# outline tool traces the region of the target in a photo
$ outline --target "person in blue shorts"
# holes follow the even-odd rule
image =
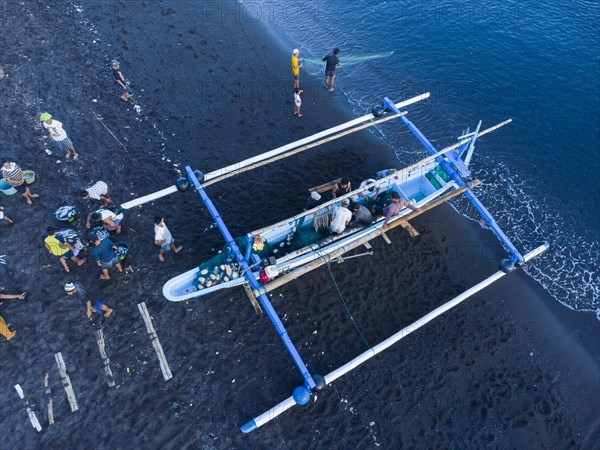
[[[101,300],[98,298],[94,300],[89,290],[79,283],[67,283],[64,287],[65,292],[70,296],[76,296],[77,298],[86,309],[86,315],[89,319],[94,312],[101,314],[103,313],[104,317],[108,317],[113,313],[113,309],[103,304]]]
[[[103,280],[109,280],[109,269],[116,268],[119,272],[123,272],[122,266],[120,262],[120,258],[116,251],[118,247],[107,237],[101,239],[97,236],[95,237],[92,253],[93,258],[101,269],[101,273],[100,278]]]

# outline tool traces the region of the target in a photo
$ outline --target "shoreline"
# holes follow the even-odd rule
[[[163,281],[198,264],[199,255],[212,255],[223,242],[193,195],[160,201],[128,213],[126,239],[135,243],[129,262],[136,272],[101,286],[92,267],[72,273],[101,291],[117,313],[104,330],[119,390],[108,390],[100,373],[101,363],[86,319],[79,309],[59,296],[65,276],[56,262],[39,253],[35,231],[44,225],[62,198],[69,198],[74,188],[100,176],[112,186],[119,203],[175,181],[177,163],[188,163],[206,172],[314,133],[354,116],[335,101],[332,108],[317,92],[320,80],[303,77],[309,92],[302,120],[293,117],[288,54],[256,24],[197,23],[193,19],[193,5],[165,2],[159,10],[143,4],[118,4],[124,20],[103,17],[100,4],[83,11],[121,60],[124,73],[131,78],[143,111],[139,116],[113,94],[109,69],[98,65],[106,53],[90,42],[94,34],[73,25],[74,38],[27,43],[40,58],[20,73],[58,73],[59,64],[46,53],[48,48],[66,47],[64,57],[77,54],[77,42],[85,49],[72,63],[73,79],[82,83],[81,99],[98,98],[96,106],[111,129],[128,138],[126,154],[88,112],[88,105],[75,95],[65,101],[60,83],[44,78],[46,101],[34,101],[24,113],[25,96],[4,103],[3,130],[22,125],[13,145],[44,156],[41,144],[32,145],[31,113],[44,104],[63,113],[56,115],[83,151],[81,167],[51,164],[37,168],[38,185],[59,198],[44,198],[29,217],[16,199],[2,198],[21,224],[2,229],[3,253],[18,252],[25,260],[13,266],[0,266],[3,286],[11,290],[23,285],[32,293],[27,303],[3,306],[2,315],[22,332],[1,348],[5,357],[1,418],[8,442],[26,448],[59,443],[72,432],[72,445],[108,448],[126,441],[146,448],[204,445],[216,447],[369,446],[375,441],[386,447],[444,445],[542,447],[554,444],[584,446],[598,436],[592,387],[598,380],[597,320],[565,309],[524,273],[510,275],[503,284],[488,289],[425,330],[324,390],[307,409],[296,408],[247,437],[237,427],[289,395],[300,378],[264,315],[256,317],[240,291],[227,292],[208,299],[174,306],[159,293]],[[399,232],[392,232],[393,248],[376,241],[374,256],[331,267],[364,331],[376,343],[494,271],[502,250],[491,233],[445,206],[414,221],[422,236],[412,240]],[[307,188],[338,177],[342,166],[358,181],[396,160],[384,143],[365,133],[283,162],[215,186],[210,192],[236,235],[295,212],[304,203]],[[276,292],[273,302],[304,359],[321,372],[363,350],[324,269]],[[51,369],[53,351],[63,351],[84,409],[78,417],[65,412],[60,385],[53,373],[54,406],[61,414],[57,424],[38,436],[29,428],[11,385],[20,382],[42,412],[43,399],[37,387],[41,372]],[[156,210],[165,215],[173,235],[186,246],[185,254],[158,267],[148,222]],[[140,327],[135,302],[146,300],[175,377],[163,385],[152,350]],[[32,35],[49,22],[31,7],[34,18],[19,32]],[[19,67],[15,46],[8,46],[13,63],[0,62],[13,81]],[[44,268],[33,277],[27,255],[36,255]],[[248,208],[259,202],[260,213],[249,217]],[[80,433],[82,428],[103,437],[100,441]],[[267,98],[255,86],[271,86]],[[147,38],[140,41],[131,37],[137,32]],[[69,26],[59,16],[56,27]],[[463,435],[452,437],[456,426]]]

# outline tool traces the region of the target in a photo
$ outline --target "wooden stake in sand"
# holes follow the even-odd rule
[[[48,379],[49,381],[49,375],[50,374],[46,373],[44,379],[44,391],[47,402],[47,416],[49,425],[50,425],[54,424],[53,405],[53,403],[51,395],[51,388],[50,390]]]
[[[157,354],[159,361],[161,370],[165,381],[166,381],[172,378],[172,374],[169,367],[166,357],[155,330],[152,324],[152,320],[150,316],[146,306],[144,302],[137,305],[145,325],[152,344]]]
[[[102,329],[97,329],[95,333],[96,340],[103,363],[105,375],[106,375],[107,383],[109,387],[114,387],[115,383],[113,375],[110,366],[110,360],[107,355],[105,349],[105,345],[103,333]]]
[[[15,387],[15,388],[21,400],[23,400],[31,423],[34,429],[35,428],[39,433],[42,429],[42,428],[35,414],[29,406],[28,402],[25,398],[23,391],[19,384],[18,383]]]
[[[70,408],[72,412],[79,410],[78,405],[74,391],[72,385],[71,380],[67,372],[65,363],[61,353],[60,352],[55,354],[55,358],[61,381],[61,382],[66,393]]]

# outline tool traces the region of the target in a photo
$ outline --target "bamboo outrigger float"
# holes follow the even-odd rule
[[[183,301],[206,295],[221,289],[242,285],[257,310],[264,309],[303,377],[304,383],[295,389],[292,396],[242,426],[241,431],[248,433],[263,425],[294,405],[306,405],[314,389],[320,389],[392,345],[407,335],[470,297],[474,294],[548,249],[548,244],[543,244],[523,256],[471,189],[479,184],[478,180],[468,181],[470,177],[469,165],[473,154],[476,139],[509,123],[510,119],[482,131],[480,121],[474,132],[460,136],[457,143],[438,151],[400,109],[430,97],[427,93],[396,104],[385,97],[382,106],[373,107],[372,113],[346,123],[241,162],[206,174],[186,168],[186,179],[180,179],[176,185],[121,205],[127,209],[178,191],[184,191],[191,185],[201,198],[227,243],[221,254],[204,264],[169,280],[163,287],[163,294],[169,301]],[[369,241],[380,236],[388,241],[385,231],[399,225],[411,230],[408,220],[464,193],[509,253],[509,258],[502,260],[499,271],[324,377],[310,373],[266,295],[272,291],[310,271],[339,258],[351,250],[363,245],[369,248]],[[234,239],[205,190],[206,186],[246,171],[295,154],[392,119],[400,120],[431,155],[417,163],[400,170],[382,170],[374,179],[355,190],[293,217],[253,232],[242,238]],[[418,208],[414,213],[405,207],[384,226],[382,218],[369,225],[349,229],[338,235],[319,234],[318,230],[324,216],[347,197],[364,204],[382,193],[387,195],[394,192]],[[295,236],[307,236],[314,225],[315,231],[309,240],[302,240],[301,245],[294,245]]]

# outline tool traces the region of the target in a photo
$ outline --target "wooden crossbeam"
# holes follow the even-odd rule
[[[331,191],[341,180],[341,178],[336,178],[338,179],[323,184],[309,189],[309,192],[316,192],[320,193],[327,192]]]
[[[137,305],[139,311],[146,326],[147,332],[159,360],[159,365],[165,381],[167,381],[173,377],[161,344],[152,323],[152,319],[144,302],[142,302]]]
[[[414,237],[419,236],[420,233],[407,221],[405,222],[403,222],[399,225],[403,228],[409,233],[410,237]]]
[[[55,353],[55,359],[61,382],[66,393],[71,412],[75,412],[79,409],[76,397],[69,374],[67,373],[67,369],[61,352]]]

